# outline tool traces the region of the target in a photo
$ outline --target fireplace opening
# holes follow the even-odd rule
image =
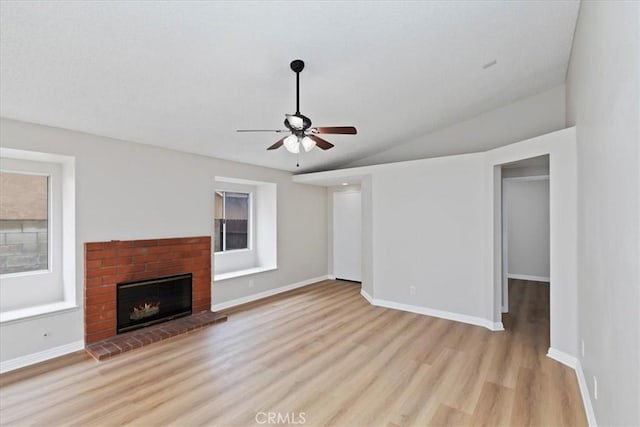
[[[117,332],[121,333],[144,327],[176,318],[192,314],[192,273],[186,273],[177,275],[158,277],[144,280],[123,282],[117,284]]]

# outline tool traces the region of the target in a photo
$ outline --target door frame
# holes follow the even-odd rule
[[[510,182],[520,182],[541,181],[545,180],[550,182],[550,174],[544,175],[536,175],[517,177],[501,177],[501,195],[502,249],[502,302],[501,300],[502,313],[509,313],[509,298],[508,281],[509,277],[508,270],[509,263],[508,248],[508,210],[507,205],[505,202],[505,183]]]

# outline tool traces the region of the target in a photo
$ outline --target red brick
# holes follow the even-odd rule
[[[207,239],[205,237],[204,241],[202,237],[192,237],[187,239],[186,243],[191,244],[206,243],[206,242]]]
[[[114,293],[107,293],[103,294],[93,295],[88,295],[85,297],[86,305],[88,306],[97,304],[106,303],[112,301],[114,301],[116,297]]]
[[[161,261],[149,263],[146,263],[147,271],[157,271],[167,269],[172,269],[177,267],[180,268],[185,268],[189,267],[189,262],[184,260],[173,260],[169,261]]]
[[[207,236],[169,239],[99,242],[85,243],[85,322],[87,343],[93,342],[116,335],[115,324],[115,313],[116,283],[132,280],[140,280],[165,275],[189,272],[193,272],[193,301],[194,311],[209,311],[211,302],[211,238]],[[148,271],[143,271],[148,267]]]
[[[104,262],[100,259],[95,259],[97,260],[90,260],[85,263],[85,267],[86,269],[90,269],[101,268],[102,266],[102,262]]]
[[[116,295],[116,291],[115,287],[111,286],[102,286],[96,287],[89,288],[85,290],[85,298],[91,297],[95,297],[101,295],[110,295],[115,301]]]
[[[209,277],[210,269],[205,267],[199,266],[195,264],[191,266],[193,270],[192,272],[194,279],[199,278],[204,278]]]
[[[117,251],[112,249],[113,250],[104,250],[90,251],[86,253],[86,259],[87,261],[92,260],[99,260],[97,259],[103,260],[107,258],[112,258],[117,256]]]
[[[143,247],[138,247],[136,248],[123,248],[118,250],[118,254],[123,257],[130,256],[135,256],[146,255],[148,250],[147,248]]]
[[[117,266],[128,265],[132,263],[132,257],[119,257],[115,258],[105,259],[103,262],[103,266],[106,267]]]
[[[86,334],[92,334],[97,333],[103,331],[111,331],[116,332],[116,323],[115,319],[109,319],[102,321],[95,322],[91,323],[87,323],[86,328]]]
[[[157,246],[158,244],[158,240],[156,239],[148,239],[150,240],[145,240],[133,241],[132,247],[148,247]]]
[[[90,287],[101,286],[103,282],[102,281],[102,277],[95,277],[91,278],[86,278],[84,284],[85,282],[85,288]]]
[[[111,275],[116,274],[116,267],[105,267],[107,268],[95,269],[86,271],[85,277],[89,279],[89,278],[102,277]]]
[[[128,274],[140,272],[144,272],[145,270],[145,265],[143,264],[139,264],[137,265],[125,265],[117,267],[117,273],[120,274]]]
[[[210,248],[210,244],[208,243],[196,243],[191,245],[191,249],[194,250],[209,250]]]
[[[111,248],[118,249],[129,248],[133,247],[133,241],[128,241],[114,240],[107,243]]]
[[[176,245],[183,244],[186,240],[188,238],[168,238],[166,239],[158,239],[158,245],[161,246],[172,245]]]
[[[210,277],[209,279],[198,278],[193,280],[193,286],[194,290],[205,290],[209,291],[211,287],[211,281]]]
[[[96,342],[101,340],[112,336],[116,334],[116,332],[115,328],[112,330],[105,330],[98,332],[89,333],[85,333],[85,340],[87,344]]]
[[[148,255],[134,256],[132,260],[133,265],[134,264],[138,264],[156,261],[158,260],[158,255],[156,254],[150,254]]]
[[[112,302],[103,303],[89,304],[85,303],[85,316],[95,313],[102,312],[107,312],[111,311],[115,312],[116,308],[115,297]]]
[[[150,279],[158,276],[158,275],[156,271],[151,272],[145,271],[146,272],[135,273],[131,274],[131,280],[141,280]]]
[[[201,259],[195,259],[197,260],[193,260],[193,264],[194,269],[198,270],[203,269],[208,269],[210,266],[211,262],[209,259],[205,259],[199,260]]]
[[[85,250],[88,251],[95,251],[102,250],[104,247],[104,243],[102,242],[88,242],[90,243],[85,243]]]
[[[114,286],[118,283],[134,280],[133,274],[113,274],[115,275],[107,276],[103,277],[103,284],[105,285],[109,285]]]
[[[156,271],[157,275],[159,276],[176,275],[174,274],[188,273],[188,271],[184,269],[185,268],[178,266],[173,267],[161,269]]]
[[[156,254],[165,253],[171,251],[171,247],[167,246],[155,246],[157,247],[152,247],[148,248],[147,253],[150,254]]]
[[[171,260],[181,258],[183,258],[183,254],[179,252],[175,251],[172,251],[160,254],[159,255],[158,253],[157,258],[159,261],[164,260]]]
[[[98,322],[107,320],[111,320],[115,322],[115,310],[108,310],[110,311],[99,312],[89,315],[85,317],[85,325],[97,323]]]

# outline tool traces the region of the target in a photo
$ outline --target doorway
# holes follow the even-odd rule
[[[505,329],[513,331],[536,331],[535,335],[542,339],[541,346],[548,345],[549,333],[550,299],[550,229],[549,156],[546,155],[501,165],[502,200],[501,204],[502,224],[502,319]]]
[[[361,267],[361,238],[362,232],[361,195],[360,191],[333,192],[333,275],[338,279],[361,282],[362,278]]]

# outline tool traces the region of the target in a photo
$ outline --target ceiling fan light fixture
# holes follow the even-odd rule
[[[283,143],[288,152],[295,154],[299,153],[300,147],[299,140],[298,142],[298,137],[294,135],[290,135],[284,139]]]
[[[294,114],[285,114],[284,125],[286,129],[271,130],[247,129],[239,129],[238,132],[291,132],[289,136],[284,136],[266,149],[269,150],[274,150],[279,148],[284,145],[287,151],[294,154],[300,154],[301,148],[306,152],[310,152],[315,146],[325,151],[334,147],[335,145],[318,136],[318,134],[336,134],[353,135],[357,134],[356,128],[352,126],[312,127],[312,123],[311,119],[300,112],[300,99],[299,74],[304,68],[304,62],[301,60],[295,60],[291,62],[291,69],[296,73],[296,109]]]
[[[287,116],[287,121],[291,127],[292,128],[298,130],[302,130],[304,126],[304,122],[303,118],[296,115],[288,115],[287,113],[286,118]]]
[[[305,136],[301,139],[301,143],[306,153],[310,151],[315,147],[316,143],[312,139],[307,136]]]

